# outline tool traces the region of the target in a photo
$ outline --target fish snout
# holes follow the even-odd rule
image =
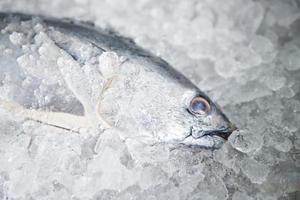
[[[229,136],[233,133],[232,132],[238,129],[233,123],[229,123],[228,127],[223,127],[218,129],[210,130],[199,130],[197,131],[192,129],[191,136],[195,139],[205,136],[217,136],[223,138],[224,140],[228,140]]]
[[[228,140],[229,136],[235,131],[238,129],[235,124],[234,124],[230,122],[228,125],[228,127],[215,130],[210,133],[207,134],[210,135],[215,135],[220,137],[226,140]]]

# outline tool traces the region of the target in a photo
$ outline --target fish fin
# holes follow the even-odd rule
[[[120,66],[127,60],[120,57],[114,52],[103,52],[99,57],[99,66],[98,64],[99,76],[95,78],[101,79],[101,85],[97,94],[93,94],[94,91],[90,90],[92,87],[89,82],[80,65],[73,57],[72,55],[66,56],[62,58],[59,58],[58,63],[61,73],[65,81],[70,89],[76,97],[82,104],[85,111],[85,115],[91,120],[89,121],[94,121],[94,124],[100,124],[104,128],[110,128],[113,126],[107,122],[101,115],[98,111],[98,107],[100,106],[103,95],[107,90],[113,86],[113,83],[117,78],[119,74]],[[65,49],[61,49],[65,55],[69,52]]]
[[[102,127],[109,127],[109,125],[105,122],[97,111],[97,106],[101,100],[101,96],[113,82],[110,80],[118,75],[120,63],[122,63],[122,59],[114,52],[107,52],[105,47],[105,52],[101,51],[97,51],[94,56],[98,56],[99,60],[99,65],[96,61],[84,63],[83,64],[81,59],[77,59],[77,54],[73,54],[70,46],[61,45],[59,40],[54,35],[55,31],[60,32],[65,36],[60,38],[62,43],[68,43],[72,44],[72,40],[67,40],[73,36],[67,32],[61,32],[63,26],[59,30],[57,26],[49,26],[52,24],[56,24],[54,19],[51,24],[49,19],[40,18],[45,22],[46,28],[41,31],[35,33],[40,37],[40,41],[46,44],[43,48],[51,48],[47,52],[51,52],[51,60],[56,61],[58,67],[57,67],[64,82],[69,90],[73,93],[76,98],[82,105],[84,109],[84,114],[90,123]],[[28,15],[16,14],[20,21],[33,18],[29,15]],[[10,15],[2,14],[0,12],[0,18],[9,18]],[[89,72],[89,66],[90,64],[93,72]],[[65,26],[68,23],[60,23]],[[69,24],[70,29],[74,26]],[[34,113],[38,115],[39,110]],[[82,32],[87,32],[84,28]],[[79,36],[79,41],[83,41]],[[75,26],[79,29],[81,27]],[[25,113],[29,112],[27,109]],[[61,120],[65,119],[63,116]],[[87,38],[86,34],[84,38]]]
[[[84,108],[85,114],[95,125],[100,124],[104,128],[109,128],[112,126],[107,122],[105,121],[97,111],[97,107],[101,102],[101,98],[103,94],[112,84],[113,80],[117,75],[116,67],[111,70],[107,68],[112,65],[104,60],[102,71],[100,71],[102,76],[97,78],[101,79],[101,85],[97,85],[99,86],[97,94],[93,94],[92,87],[82,69],[78,63],[70,56],[67,58],[61,58],[57,61],[62,75],[69,88],[79,101],[80,101]]]
[[[28,109],[15,102],[11,101],[0,100],[0,109],[5,111],[18,117],[25,121],[26,120],[30,120],[58,128],[59,128],[70,131],[79,133],[81,129],[86,128],[88,127],[89,123],[87,119],[83,116],[79,116],[71,114],[59,112],[54,112],[40,111],[32,109]]]
[[[58,58],[58,61],[57,61],[60,72],[68,87],[79,101],[81,102],[84,108],[85,112],[89,112],[92,110],[93,104],[91,96],[92,95],[90,89],[91,88],[88,80],[84,74],[80,66],[71,56],[69,57],[63,56],[65,57]],[[62,52],[64,53],[63,49]]]
[[[66,46],[59,44],[60,43],[54,39],[56,38],[50,35],[55,33],[47,32],[49,33],[43,37],[48,37],[49,41],[50,48],[56,49],[58,53],[57,57],[57,61],[58,69],[69,90],[70,90],[83,106],[84,108],[84,114],[95,127],[108,128],[112,127],[97,113],[97,106],[101,100],[101,97],[104,92],[111,84],[113,78],[117,76],[119,67],[122,63],[120,59],[116,53],[110,52],[103,52],[99,57],[99,65],[96,64],[91,66],[84,63],[80,63],[72,53]]]

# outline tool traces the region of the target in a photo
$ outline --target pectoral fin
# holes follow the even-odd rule
[[[31,120],[44,124],[70,131],[79,133],[81,129],[89,127],[89,121],[84,117],[66,113],[58,112],[52,112],[40,111],[32,109],[27,109],[20,105],[14,102],[10,101],[0,100],[0,110],[2,110],[9,113],[14,115],[24,120]]]

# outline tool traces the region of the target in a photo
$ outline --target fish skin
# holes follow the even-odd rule
[[[54,74],[58,81],[64,81],[64,87],[70,90],[83,107],[84,111],[82,120],[76,115],[72,116],[59,110],[55,112],[43,112],[26,109],[22,104],[11,109],[15,104],[15,99],[4,100],[0,97],[0,109],[8,108],[16,113],[21,112],[26,117],[50,125],[80,132],[80,128],[91,127],[98,129],[120,129],[122,139],[134,138],[151,143],[159,142],[196,147],[215,148],[221,147],[231,133],[236,129],[215,103],[187,78],[172,67],[164,60],[139,47],[130,39],[120,36],[113,31],[103,30],[90,24],[66,19],[56,19],[17,13],[0,13],[0,26],[2,33],[0,39],[11,35],[15,31],[27,36],[27,40],[21,45],[14,45],[13,52],[19,52],[15,59],[23,58],[30,54],[24,50],[26,45],[41,49],[42,45],[46,46],[43,51],[48,56],[49,51],[49,59],[56,60],[56,66],[49,67],[49,71]],[[189,111],[190,101],[197,96],[201,96],[207,100],[211,108],[211,112],[203,116],[197,116]],[[13,30],[3,31],[13,23],[26,27]],[[48,78],[46,72],[44,77],[40,74],[30,74],[36,78]],[[28,66],[17,66],[21,70],[27,70]],[[86,51],[81,52],[81,48],[85,48]],[[6,106],[10,100],[12,105]],[[0,56],[1,60],[8,59]],[[87,56],[84,52],[90,52]],[[75,128],[76,124],[81,125]],[[37,31],[33,29],[39,27]],[[0,61],[0,70],[2,66]]]

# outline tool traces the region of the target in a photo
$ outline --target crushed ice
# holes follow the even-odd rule
[[[175,199],[208,200],[231,199],[235,200],[272,199],[300,199],[300,124],[300,86],[300,2],[296,0],[281,1],[277,0],[245,1],[239,0],[219,1],[215,0],[199,1],[152,1],[146,0],[133,3],[129,1],[65,0],[43,1],[1,0],[0,7],[2,11],[10,10],[44,14],[59,17],[69,17],[94,21],[99,27],[113,27],[121,33],[134,39],[138,44],[162,57],[191,79],[221,105],[240,129],[231,136],[228,142],[218,151],[190,151],[186,149],[170,149],[164,145],[148,146],[129,139],[125,144],[115,132],[98,136],[87,134],[67,134],[63,131],[33,122],[22,123],[5,112],[0,112],[0,199]],[[18,32],[18,28],[29,28],[28,23],[0,30],[10,32],[10,37],[0,42],[0,65],[12,68],[0,68],[0,97],[13,98],[27,107],[82,114],[83,110],[82,106],[70,91],[60,89],[64,83],[56,72],[49,67],[57,64],[56,59],[59,53],[43,33],[43,27],[37,24],[34,28],[39,34],[33,37]],[[93,49],[88,46],[74,47],[84,62],[102,60],[107,66],[116,61],[113,54],[105,54],[97,60]],[[25,44],[30,38],[35,40],[36,46],[29,46]],[[15,46],[21,46],[25,54],[15,51]],[[18,67],[27,69],[23,74],[18,71]],[[4,59],[6,63],[1,60],[5,55],[15,59]],[[87,67],[86,74],[92,74]],[[113,70],[104,73],[112,74]]]

